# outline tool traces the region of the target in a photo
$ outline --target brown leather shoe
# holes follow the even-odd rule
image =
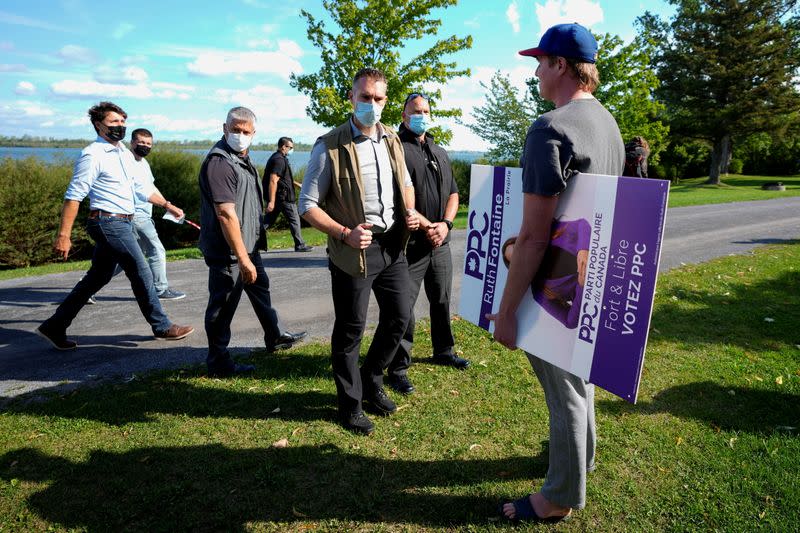
[[[186,337],[194,331],[194,328],[191,326],[181,326],[174,324],[169,327],[169,329],[163,332],[157,333],[154,334],[155,338],[161,340],[178,340],[182,339]]]

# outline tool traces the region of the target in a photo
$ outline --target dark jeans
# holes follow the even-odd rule
[[[55,331],[65,331],[91,296],[108,283],[114,275],[116,266],[120,265],[130,281],[133,292],[142,314],[151,326],[154,333],[164,332],[171,326],[171,322],[163,311],[154,287],[152,273],[144,257],[133,230],[133,222],[124,218],[101,216],[87,221],[87,231],[96,243],[90,269],[59,306],[54,314],[45,322],[46,328]]]
[[[451,251],[448,243],[434,249],[424,243],[408,247],[407,257],[409,262],[410,292],[410,320],[395,357],[388,368],[388,375],[393,376],[405,375],[411,363],[411,356],[414,339],[415,323],[414,308],[423,280],[427,298],[430,304],[431,334],[433,355],[453,354],[454,340],[451,327],[450,306],[453,272]]]
[[[205,260],[209,270],[208,286],[209,290],[209,299],[205,315],[205,325],[209,348],[207,359],[208,369],[213,372],[223,372],[233,369],[234,363],[227,348],[231,337],[231,324],[243,291],[247,294],[264,332],[265,345],[272,345],[281,333],[277,313],[271,304],[269,281],[258,251],[249,255],[257,271],[256,281],[252,284],[243,284],[238,262],[231,263]]]
[[[339,414],[345,416],[361,411],[362,396],[368,396],[383,385],[383,372],[393,358],[409,319],[409,282],[407,260],[395,243],[394,249],[386,248],[375,240],[366,251],[367,278],[352,277],[329,262],[335,318],[331,342],[332,365],[337,392]],[[365,327],[369,302],[370,291],[374,292],[380,310],[378,325],[368,352],[360,369],[358,365],[361,342]]]
[[[266,214],[264,221],[265,228],[271,227],[274,223],[278,216],[282,213],[289,224],[291,234],[296,248],[305,245],[301,232],[301,225],[296,203],[285,200],[285,196],[278,192],[276,195],[276,200],[274,208],[271,212]]]

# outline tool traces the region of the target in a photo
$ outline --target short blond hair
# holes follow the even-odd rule
[[[579,88],[588,92],[592,93],[596,90],[600,83],[599,73],[595,64],[584,62],[571,58],[564,58],[571,72],[573,77],[577,79]],[[547,56],[549,64],[552,67],[557,61],[557,56]]]

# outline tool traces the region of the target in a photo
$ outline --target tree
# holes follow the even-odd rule
[[[485,105],[474,108],[472,114],[476,121],[466,126],[481,138],[493,144],[492,148],[487,152],[486,156],[489,161],[496,164],[502,161],[519,160],[521,155],[527,130],[537,114],[537,108],[527,92],[521,99],[518,90],[511,82],[509,77],[497,71],[493,76],[488,87],[481,81],[481,86],[488,91]]]
[[[646,39],[658,48],[653,61],[662,84],[656,94],[666,105],[671,129],[676,135],[706,140],[713,146],[708,183],[719,184],[721,174],[727,173],[731,158],[733,142],[757,132],[778,130],[797,120],[800,97],[794,80],[800,68],[800,19],[797,15],[797,0],[669,0],[670,4],[677,6],[677,11],[669,24],[648,12],[638,19]]]
[[[657,162],[659,153],[665,148],[668,127],[659,119],[665,107],[653,98],[653,92],[659,82],[650,65],[651,45],[643,39],[637,39],[624,47],[619,37],[606,34],[598,37],[598,67],[601,83],[595,94],[598,100],[606,106],[618,122],[624,140],[637,135],[645,137],[651,146],[651,162]],[[520,158],[528,127],[537,116],[553,109],[553,104],[541,98],[538,91],[538,79],[534,76],[527,81],[528,88],[521,102],[516,88],[512,86],[508,78],[497,72],[488,88],[486,105],[472,109],[477,122],[467,125],[475,134],[494,145],[487,155],[491,162]]]
[[[401,62],[401,51],[408,40],[419,40],[428,35],[436,35],[442,20],[430,18],[431,9],[453,6],[458,0],[323,0],[323,5],[338,28],[336,32],[327,31],[325,24],[306,10],[300,10],[307,23],[307,35],[312,44],[319,49],[323,65],[317,73],[300,75],[292,74],[289,84],[312,99],[306,110],[308,116],[318,123],[328,127],[333,127],[345,121],[352,110],[347,97],[355,74],[362,67],[375,67],[386,73],[388,84],[388,102],[383,112],[381,121],[388,124],[400,124],[402,105],[407,94],[438,83],[443,84],[453,78],[471,74],[469,69],[459,70],[455,62],[444,62],[441,57],[473,46],[471,35],[464,38],[453,36],[437,41],[428,49],[405,63]],[[434,115],[438,117],[457,117],[461,115],[461,109],[434,109]],[[441,97],[441,90],[435,89],[425,93],[430,97],[432,108]],[[446,144],[452,134],[448,131],[439,133],[437,140]]]

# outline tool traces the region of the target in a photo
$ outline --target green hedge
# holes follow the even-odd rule
[[[45,163],[36,157],[17,160],[9,158],[0,159],[0,267],[15,268],[42,264],[54,259],[52,244],[59,227],[64,193],[72,175],[73,163],[65,161]],[[73,256],[81,256],[91,249],[91,242],[82,226],[77,224],[72,236],[73,246]],[[87,215],[88,207],[82,204],[79,217],[83,218]]]
[[[60,214],[66,189],[72,176],[74,162],[61,160],[45,162],[38,158],[32,157],[24,159],[3,158],[0,162],[0,268],[15,268],[39,265],[55,260],[52,244],[60,224]],[[181,151],[154,151],[148,159],[156,179],[156,184],[168,200],[185,210],[188,218],[199,223],[200,198],[197,180],[202,157]],[[155,206],[154,217],[161,240],[168,249],[196,245],[199,231],[188,225],[178,225],[162,220],[163,210]],[[86,259],[91,257],[93,243],[86,233],[84,224],[88,213],[88,198],[82,202],[73,229],[71,259]]]

